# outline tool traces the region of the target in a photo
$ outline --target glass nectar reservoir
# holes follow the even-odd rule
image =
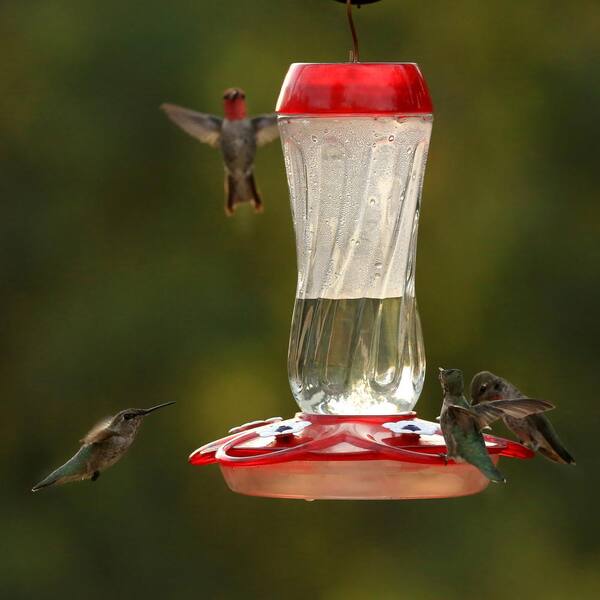
[[[425,353],[415,293],[415,264],[421,193],[432,123],[432,106],[423,77],[416,64],[349,63],[345,64],[296,64],[291,67],[279,98],[278,111],[297,247],[298,281],[288,353],[288,370],[292,393],[304,413],[343,415],[390,415],[412,410],[418,399],[425,377]]]

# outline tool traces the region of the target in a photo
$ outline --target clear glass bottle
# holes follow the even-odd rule
[[[432,124],[431,110],[417,114],[367,114],[351,110],[340,114],[311,114],[309,105],[306,114],[289,114],[279,99],[279,122],[289,185],[298,256],[298,283],[289,346],[288,367],[291,390],[303,412],[338,415],[391,414],[411,410],[417,401],[423,385],[425,373],[425,353],[415,294],[415,263],[421,191]],[[376,81],[374,95],[387,93]],[[396,68],[400,65],[374,65],[378,68]],[[343,65],[359,69],[370,65]],[[317,91],[322,94],[328,84],[324,83]],[[364,104],[365,85],[360,90]]]

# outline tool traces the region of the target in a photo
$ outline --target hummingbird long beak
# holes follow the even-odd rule
[[[164,403],[147,409],[143,409],[142,413],[144,416],[154,411],[159,409],[170,405],[175,404],[175,400],[170,402]]]

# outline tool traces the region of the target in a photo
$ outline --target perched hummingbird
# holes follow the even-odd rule
[[[542,414],[535,414],[522,418],[507,415],[503,417],[504,423],[517,437],[519,441],[531,449],[537,451],[548,459],[559,463],[575,465],[575,461],[560,440],[548,418]],[[520,390],[506,380],[487,371],[483,371],[475,375],[471,383],[471,396],[474,404],[485,403],[496,400],[508,398],[528,398]]]
[[[552,409],[553,405],[545,401],[521,398],[496,400],[472,406],[464,396],[464,383],[462,371],[455,369],[440,369],[439,377],[444,394],[443,403],[440,419],[440,425],[447,449],[446,457],[462,462],[468,462],[477,468],[489,479],[494,482],[506,482],[505,478],[495,466],[489,456],[481,430],[498,419],[508,415],[519,418]]]
[[[95,482],[102,472],[117,462],[124,454],[133,442],[144,417],[151,412],[174,403],[169,402],[146,409],[131,408],[121,411],[113,417],[102,420],[93,427],[80,442],[82,446],[72,458],[32,488],[33,492],[55,485],[60,485],[69,482],[90,479]]]
[[[209,114],[197,112],[171,104],[163,104],[161,108],[173,122],[190,135],[200,141],[220,150],[223,157],[225,168],[225,191],[226,199],[225,212],[229,217],[233,214],[237,203],[252,202],[256,212],[262,211],[262,202],[256,187],[253,171],[256,148],[275,140],[279,137],[276,114],[265,114],[250,118],[247,118],[245,94],[240,88],[229,88],[224,93],[224,118]]]

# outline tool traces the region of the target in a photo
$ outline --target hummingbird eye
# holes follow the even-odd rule
[[[133,418],[134,418],[135,415],[132,413],[128,413],[124,414],[124,420],[129,420]]]
[[[487,389],[487,384],[482,384],[479,391],[480,394],[486,393],[485,392]]]

